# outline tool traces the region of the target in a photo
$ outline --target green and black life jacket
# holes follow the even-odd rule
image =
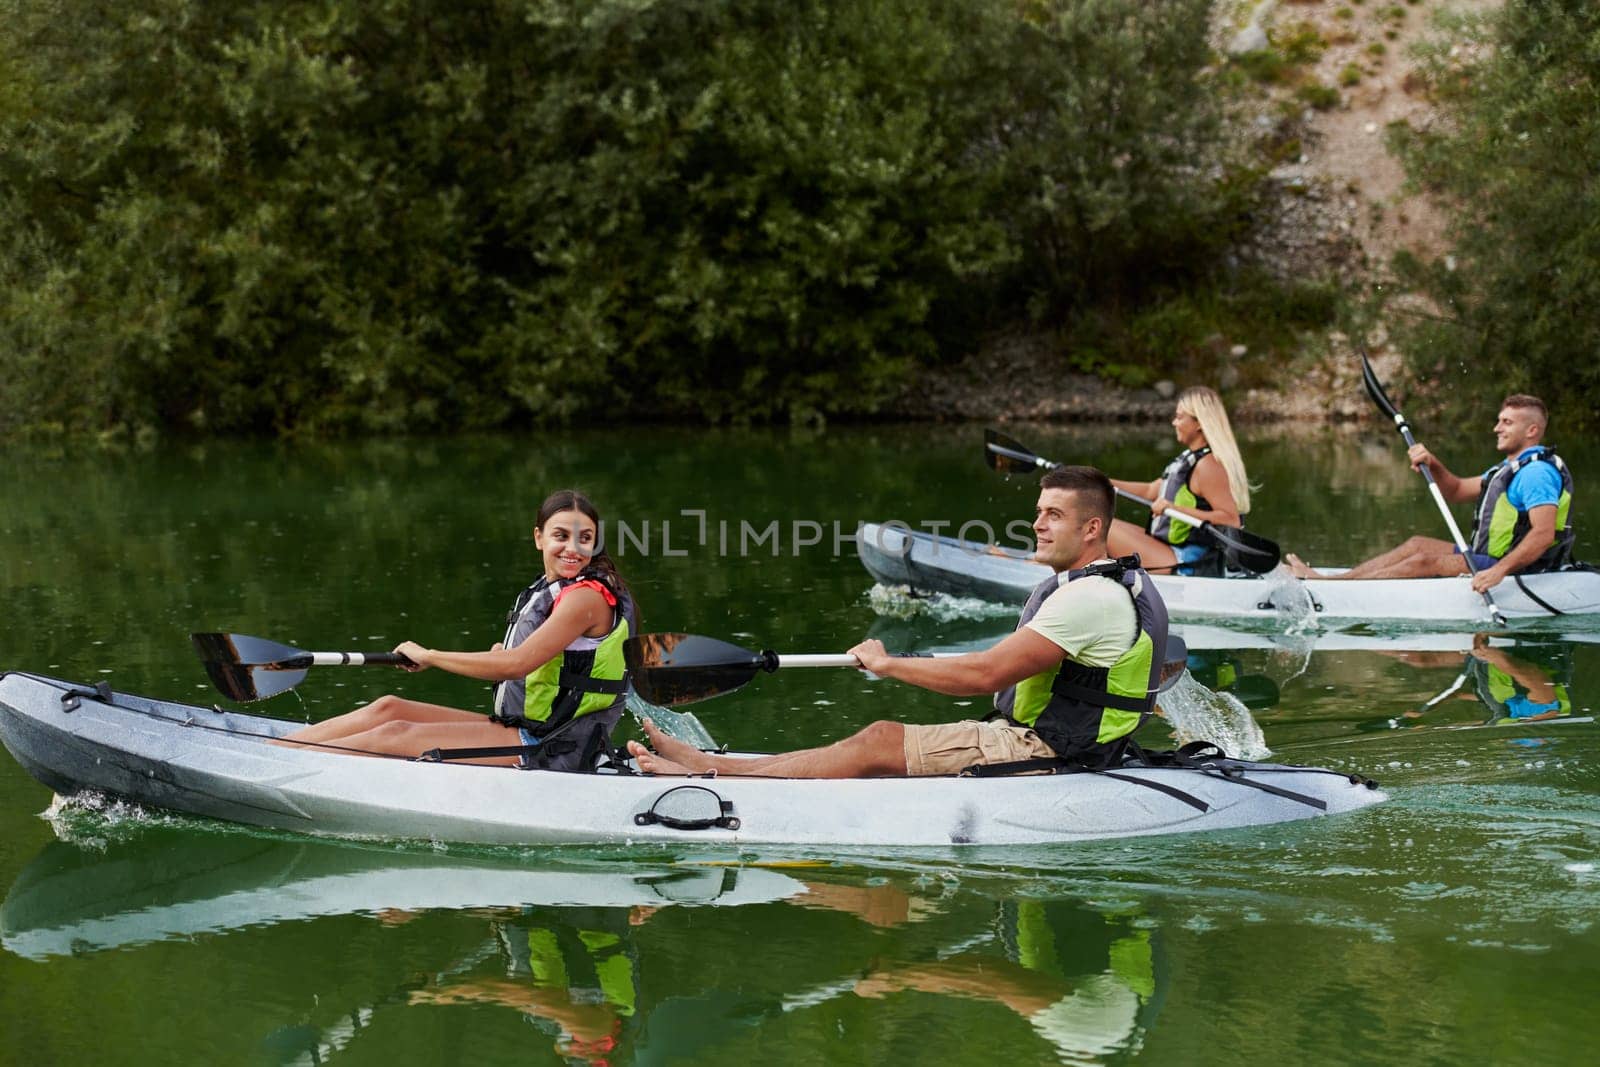
[[[1079,579],[1095,575],[1116,581],[1131,595],[1137,627],[1131,645],[1110,667],[1090,667],[1065,657],[1059,664],[995,695],[995,709],[1014,725],[1033,729],[1059,756],[1096,763],[1112,760],[1123,746],[1114,744],[1129,735],[1154,711],[1168,636],[1168,612],[1149,575],[1139,568],[1137,555],[1051,576],[1033,590],[1017,624],[1019,630],[1036,616],[1047,598]]]
[[[529,638],[550,616],[563,595],[578,587],[596,588],[613,609],[612,627],[603,638],[577,637],[562,652],[522,679],[500,681],[495,690],[494,717],[498,722],[517,727],[540,739],[559,731],[570,733],[565,724],[588,716],[608,730],[621,717],[628,683],[622,645],[637,626],[632,598],[597,570],[587,569],[571,579],[552,581],[543,576],[520,595],[509,615],[504,647],[513,648]]]
[[[1513,506],[1506,496],[1516,473],[1533,462],[1550,462],[1560,474],[1562,487],[1558,502],[1554,542],[1541,556],[1524,568],[1524,573],[1559,569],[1569,560],[1575,540],[1575,529],[1569,521],[1573,482],[1570,472],[1552,446],[1543,446],[1536,452],[1504,460],[1484,473],[1478,502],[1475,511],[1475,522],[1471,543],[1472,551],[1498,559],[1503,558],[1532,529],[1528,513]]]
[[[1181,510],[1192,512],[1196,510],[1210,510],[1211,506],[1206,499],[1195,494],[1190,485],[1190,480],[1201,459],[1211,454],[1209,445],[1195,450],[1186,449],[1171,461],[1162,473],[1159,496]],[[1171,515],[1164,514],[1152,516],[1148,530],[1153,537],[1174,546],[1187,543],[1195,528]]]

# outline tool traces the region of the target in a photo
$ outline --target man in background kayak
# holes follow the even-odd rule
[[[1457,477],[1420,442],[1408,454],[1414,468],[1428,467],[1445,499],[1453,503],[1478,497],[1470,546],[1471,565],[1452,542],[1418,535],[1397,547],[1339,574],[1320,574],[1291,552],[1284,558],[1296,577],[1327,579],[1374,579],[1448,577],[1475,572],[1471,586],[1476,593],[1491,590],[1510,574],[1558,569],[1570,558],[1575,532],[1569,521],[1573,479],[1554,448],[1541,443],[1549,421],[1546,406],[1536,397],[1519,393],[1503,400],[1494,429],[1498,450],[1507,457],[1477,477]]]
[[[836,778],[949,775],[970,767],[1054,758],[1093,765],[1113,763],[1142,719],[1152,711],[1167,643],[1167,611],[1148,575],[1137,567],[1137,556],[1122,562],[1107,558],[1106,544],[1115,498],[1109,478],[1092,467],[1067,466],[1043,475],[1034,524],[1037,559],[1056,572],[1032,593],[1014,633],[987,650],[949,658],[894,657],[876,640],[865,640],[850,650],[865,670],[952,696],[995,694],[996,714],[985,720],[932,725],[880,721],[830,746],[755,758],[718,756],[670,737],[646,720],[644,728],[655,752],[634,741],[627,746],[645,772],[664,774],[703,773],[800,778]]]

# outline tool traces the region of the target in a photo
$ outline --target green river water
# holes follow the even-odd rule
[[[1266,649],[1194,650],[1195,678],[1241,697],[1251,711],[1185,682],[1186,729],[1379,778],[1393,801],[1357,814],[1266,828],[1051,848],[862,853],[604,849],[516,850],[321,841],[84,801],[43,817],[53,797],[0,753],[0,1063],[1051,1063],[1559,1063],[1585,1060],[1600,977],[1600,726],[1592,722],[1600,667],[1600,620],[1523,625],[1494,643],[1517,671],[1564,686],[1571,710],[1562,720],[1508,726],[1464,683],[1465,647],[1426,650],[1418,633],[1372,625],[1363,648],[1334,651],[1312,631]],[[0,664],[173,699],[215,700],[186,642],[190,630],[233,629],[309,648],[385,649],[408,637],[439,647],[487,647],[512,596],[536,575],[531,516],[546,490],[575,483],[634,535],[617,547],[647,630],[686,630],[791,652],[841,651],[869,632],[902,650],[988,641],[1009,629],[1012,612],[975,603],[915,600],[874,589],[845,538],[860,520],[1004,524],[1031,516],[1034,489],[983,469],[978,427],[917,426],[804,433],[679,430],[303,446],[211,443],[126,452],[13,447],[0,453]],[[1445,534],[1394,433],[1375,426],[1361,431],[1248,431],[1245,456],[1259,491],[1251,527],[1315,562],[1352,562],[1415,532]],[[975,706],[844,671],[788,671],[695,709],[717,741],[748,750],[808,746],[885,717],[932,723],[975,713]],[[325,668],[266,710],[320,719],[388,691],[460,706],[485,707],[486,687],[448,675]],[[1176,448],[1162,429],[1009,427],[1042,454],[1151,478]],[[1591,556],[1600,497],[1582,491],[1600,462],[1600,442],[1561,442],[1578,479],[1579,556]],[[1487,425],[1431,444],[1464,472],[1494,458]],[[1145,728],[1151,745],[1172,739],[1160,721]]]

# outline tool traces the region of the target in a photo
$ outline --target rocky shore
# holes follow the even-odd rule
[[[1232,418],[1240,422],[1310,421],[1344,421],[1370,418],[1374,411],[1362,385],[1359,363],[1351,339],[1335,332],[1326,338],[1328,355],[1319,359],[1301,358],[1282,386],[1228,389],[1225,383],[1163,380],[1148,388],[1128,389],[1070,369],[1066,356],[1046,343],[1017,337],[990,346],[952,367],[924,375],[898,399],[890,414],[903,419],[936,421],[1151,422],[1170,419],[1177,392],[1192,384],[1220,385]],[[1381,341],[1381,330],[1376,345],[1369,334],[1368,342],[1375,371],[1387,384],[1403,381],[1403,360],[1398,352]],[[1390,389],[1397,398],[1406,395],[1403,387]]]
[[[1501,0],[1430,0],[1389,4],[1344,0],[1219,0],[1213,12],[1212,42],[1220,57],[1262,52],[1310,35],[1320,41],[1320,54],[1297,73],[1293,84],[1261,85],[1234,117],[1244,134],[1301,146],[1299,155],[1277,165],[1267,178],[1268,199],[1254,229],[1233,252],[1240,262],[1264,269],[1281,280],[1320,278],[1334,280],[1356,301],[1389,283],[1392,257],[1402,250],[1427,260],[1446,252],[1446,214],[1419,192],[1407,187],[1403,167],[1385,148],[1385,130],[1394,122],[1425,128],[1436,119],[1417,74],[1416,46],[1441,39],[1440,12],[1480,12]],[[1302,338],[1300,349],[1241,375],[1231,362],[1244,354],[1226,338],[1216,339],[1218,371],[1209,382],[1163,380],[1146,389],[1127,389],[1076,370],[1050,336],[1009,335],[992,339],[965,360],[922,376],[884,412],[896,418],[941,420],[1145,421],[1167,419],[1177,390],[1191,384],[1210,384],[1222,391],[1236,420],[1247,421],[1363,419],[1370,416],[1351,339],[1335,331]],[[1381,375],[1405,395],[1404,361],[1389,343],[1385,315],[1406,305],[1391,299],[1363,333]],[[1321,106],[1293,107],[1309,84],[1325,92]]]

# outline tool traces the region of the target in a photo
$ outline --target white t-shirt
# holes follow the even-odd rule
[[[1109,667],[1131,647],[1137,636],[1137,616],[1130,592],[1120,583],[1104,576],[1092,575],[1069,582],[1046,598],[1036,615],[1025,625],[1054,643],[1076,662],[1090,667]]]

